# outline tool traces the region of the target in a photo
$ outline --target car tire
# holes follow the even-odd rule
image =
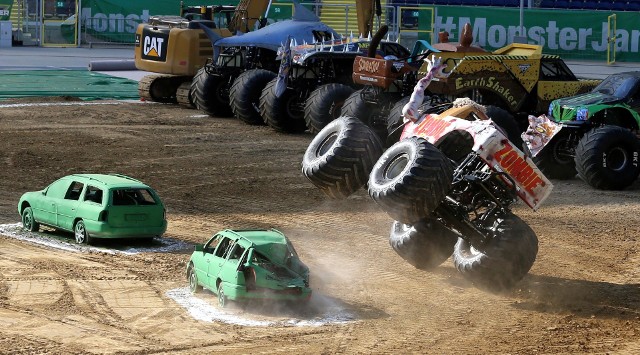
[[[267,84],[276,77],[276,73],[262,69],[252,69],[240,74],[234,81],[231,87],[229,96],[231,109],[235,117],[248,124],[253,125],[264,125],[265,123],[260,113],[260,99],[261,93]]]
[[[229,98],[227,90],[227,81],[225,77],[207,73],[205,67],[199,69],[193,80],[195,84],[195,99],[194,101],[198,109],[205,112],[210,116],[217,117],[229,117],[232,113],[229,103]]]
[[[395,220],[392,224],[389,240],[391,246],[395,252],[410,264],[419,269],[427,270],[432,269],[440,265],[452,255],[458,236],[453,232],[444,227],[441,223],[432,218],[430,219],[424,219],[413,225],[404,224]]]
[[[31,207],[28,207],[23,210],[21,218],[22,220],[22,224],[24,229],[31,232],[35,232],[39,231],[40,227],[40,224],[35,220],[33,216],[33,212]]]
[[[317,134],[307,148],[303,157],[302,166],[303,175],[317,187],[321,189],[327,196],[336,199],[345,199],[366,184],[369,174],[375,163],[382,153],[382,144],[372,130],[358,119],[343,116],[331,122]]]
[[[486,113],[489,118],[506,133],[507,138],[519,149],[522,149],[524,143],[520,133],[522,133],[515,118],[509,112],[502,108],[495,106],[486,106]]]
[[[74,232],[75,240],[77,244],[84,244],[88,245],[91,244],[91,239],[88,233],[87,233],[85,225],[83,221],[79,219],[74,226]]]
[[[640,172],[640,164],[638,160],[640,153],[640,141],[630,130],[617,126],[601,126],[588,131],[581,139],[576,148],[575,162],[577,171],[580,178],[597,189],[610,190],[620,190],[629,186],[637,179]]]
[[[223,283],[221,280],[218,284],[217,291],[217,295],[218,303],[221,308],[225,308],[228,304],[228,299],[226,295],[224,294]]]
[[[344,84],[334,83],[330,83],[321,86],[315,89],[309,96],[305,102],[304,116],[307,128],[311,133],[316,134],[320,132],[324,127],[332,121],[341,116],[341,111],[346,99],[354,92],[353,88]]]
[[[189,285],[189,289],[192,294],[198,293],[202,290],[202,286],[200,285],[199,284],[196,272],[195,271],[193,264],[190,264],[187,274]]]
[[[386,150],[374,166],[369,177],[368,186],[369,195],[381,208],[395,220],[405,224],[414,224],[427,217],[439,206],[451,188],[453,176],[453,167],[449,159],[433,145],[421,137],[408,137],[395,144]]]
[[[552,179],[565,180],[571,179],[575,177],[577,173],[574,155],[575,146],[570,135],[561,131],[555,136],[551,140],[536,156],[531,158],[536,165],[545,176]],[[523,145],[525,153],[529,156],[532,156],[525,144]]]
[[[466,240],[460,238],[454,247],[453,259],[456,269],[467,279],[481,287],[494,291],[501,291],[511,288],[526,275],[534,263],[538,250],[538,240],[534,231],[522,220],[510,213],[494,222],[495,235],[482,247],[477,249]]]
[[[287,88],[280,97],[276,97],[275,87],[277,82],[277,78],[269,82],[262,92],[260,99],[260,111],[263,119],[269,126],[278,132],[287,133],[303,133],[307,128],[304,116],[304,110],[300,105],[298,101],[297,92],[292,89]]]

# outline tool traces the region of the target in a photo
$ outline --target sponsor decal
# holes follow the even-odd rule
[[[520,74],[524,74],[531,66],[530,64],[522,64],[518,65],[518,67],[520,70]]]
[[[361,59],[358,64],[358,72],[366,72],[373,73],[377,72],[380,66],[381,61],[377,61],[367,60]]]
[[[138,34],[136,34],[135,37],[135,47],[140,47],[141,41],[141,36]]]
[[[519,183],[528,193],[535,196],[536,195],[534,191],[538,186],[544,186],[544,181],[537,173],[527,162],[511,145],[508,141],[506,141],[503,148],[499,150],[494,154],[494,158],[500,165],[504,171],[513,177],[515,181]]]
[[[436,115],[427,115],[419,126],[416,131],[416,135],[424,137],[432,137],[436,140],[454,123],[451,121],[443,119]]]
[[[168,33],[156,32],[148,31],[150,32],[144,31],[142,37],[141,41],[142,53],[142,59],[157,61],[166,61],[167,50],[168,40]]]
[[[359,76],[360,80],[365,81],[374,82],[378,82],[378,79],[369,77],[361,76]]]
[[[455,80],[455,87],[456,91],[463,89],[472,88],[478,88],[482,87],[490,89],[495,92],[500,94],[509,104],[509,105],[514,107],[517,106],[517,101],[513,95],[508,88],[504,87],[494,76],[491,76],[486,78],[482,77],[474,79],[466,80],[464,78],[460,77]]]
[[[393,67],[398,71],[400,71],[405,65],[405,63],[403,62],[393,62]]]

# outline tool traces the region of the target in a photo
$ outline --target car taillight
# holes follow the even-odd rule
[[[99,216],[98,221],[107,222],[108,216],[108,211],[104,210],[105,211],[101,211]]]
[[[255,270],[251,267],[246,267],[244,271],[245,283],[247,291],[256,289],[256,275]]]

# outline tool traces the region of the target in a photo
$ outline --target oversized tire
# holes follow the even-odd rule
[[[632,184],[637,178],[640,172],[640,141],[630,130],[616,126],[601,126],[588,131],[580,140],[575,151],[575,159],[576,169],[580,178],[595,188],[607,190],[621,190]]]
[[[506,134],[508,139],[520,150],[523,148],[523,142],[520,129],[514,117],[506,110],[496,106],[486,106],[486,113],[496,125],[503,129]]]
[[[460,238],[454,247],[453,261],[456,268],[464,277],[481,287],[495,291],[501,291],[511,288],[527,274],[535,261],[538,250],[538,240],[534,231],[523,221],[518,217],[510,213],[502,218],[496,220],[494,227],[494,235],[483,247],[476,247],[470,244],[467,240]]]
[[[572,136],[561,131],[555,136],[551,140],[532,160],[545,176],[552,179],[566,180],[574,178],[577,174],[576,165],[574,157],[575,153],[575,145],[572,141]],[[529,156],[530,154],[525,145],[525,151]]]
[[[35,232],[39,231],[40,226],[38,222],[37,223],[33,216],[33,212],[31,207],[27,207],[22,211],[22,215],[21,217],[23,228],[28,231]]]
[[[312,183],[323,191],[327,196],[337,199],[344,199],[366,184],[371,169],[383,152],[382,144],[372,130],[359,120],[351,117],[342,116],[331,122],[316,135],[308,147],[303,157],[302,166],[302,172]]]
[[[441,203],[451,188],[453,176],[453,167],[449,159],[439,150],[425,139],[418,137],[408,137],[395,144],[386,150],[374,166],[369,177],[368,186],[369,194],[377,204],[395,220],[407,224],[414,224],[430,215]]]
[[[435,219],[424,219],[413,225],[410,225],[395,221],[392,224],[390,233],[389,242],[394,251],[409,263],[417,268],[425,270],[433,269],[441,264],[452,255],[456,243],[458,238],[456,234],[446,228],[439,222]]]
[[[86,230],[86,228],[83,221],[79,220],[80,221],[77,221],[74,227],[74,232],[75,240],[77,244],[91,244],[91,239],[89,235]]]
[[[361,94],[363,90],[357,90],[352,93],[345,101],[341,110],[341,116],[347,116],[357,118],[363,122],[367,122],[369,116],[371,116],[373,110],[373,106],[368,104],[362,98]]]
[[[316,134],[326,126],[330,122],[341,116],[341,110],[345,101],[354,91],[351,87],[343,84],[335,83],[329,83],[321,86],[315,89],[309,96],[305,102],[304,115],[307,129],[312,133]]]
[[[277,97],[275,92],[276,78],[269,82],[262,92],[260,99],[260,111],[263,119],[270,127],[279,132],[286,133],[302,133],[307,129],[304,117],[304,110],[299,102],[298,93],[291,89],[287,88],[281,96]]]
[[[192,294],[194,294],[201,291],[203,286],[199,285],[199,284],[196,272],[195,272],[193,264],[190,264],[188,269],[187,276],[189,284],[189,289]]]
[[[231,87],[229,96],[231,109],[235,117],[248,124],[255,125],[260,125],[265,123],[260,114],[259,104],[262,91],[267,84],[276,77],[276,73],[262,69],[252,69],[240,74],[234,81]]]
[[[195,87],[195,98],[194,102],[199,110],[203,111],[209,115],[215,117],[229,117],[232,113],[229,103],[228,86],[228,79],[222,76],[208,74],[204,67],[199,69],[193,80]]]

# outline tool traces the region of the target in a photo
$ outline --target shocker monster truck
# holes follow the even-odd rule
[[[371,44],[371,38],[342,38],[320,43],[298,45],[282,52],[278,59],[282,60],[281,70],[278,77],[269,82],[262,92],[260,103],[262,119],[275,130],[288,133],[299,133],[308,129],[314,134],[318,132],[329,122],[339,116],[342,105],[347,97],[359,86],[351,80],[353,62],[356,56],[366,54]],[[381,57],[406,57],[410,54],[408,50],[398,43],[387,40],[380,43],[375,55]],[[278,92],[278,81],[282,81],[285,89]]]
[[[610,75],[589,93],[553,101],[549,107],[549,115],[557,126],[551,139],[533,159],[543,172],[551,178],[564,179],[573,178],[577,173],[582,179],[595,188],[615,190],[624,189],[633,183],[640,173],[640,128],[640,72],[636,71]]]
[[[487,117],[483,107],[467,99],[458,99],[446,110],[439,114],[418,114],[414,109],[422,98],[422,92],[434,75],[445,76],[442,72],[443,67],[437,59],[429,64],[429,74],[419,82],[408,106],[404,111],[407,120],[400,140],[383,152],[382,144],[375,133],[366,125],[353,117],[343,116],[327,125],[313,140],[305,152],[302,164],[303,174],[327,195],[336,198],[345,198],[368,182],[368,194],[393,220],[389,240],[392,247],[400,256],[416,267],[426,269],[436,267],[453,254],[453,261],[458,271],[466,278],[480,286],[494,290],[508,289],[528,273],[535,260],[538,249],[537,236],[529,226],[511,211],[511,206],[518,198],[535,211],[550,194],[553,186],[529,158],[512,143],[502,131]]]
[[[328,40],[339,35],[332,28],[322,23],[316,15],[294,1],[295,10],[293,19],[277,22],[255,31],[230,37],[223,38],[205,26],[201,26],[213,46],[213,56],[212,60],[199,69],[191,84],[191,89],[194,105],[199,109],[212,116],[228,116],[232,114],[229,98],[231,88],[236,79],[241,80],[242,86],[248,90],[247,101],[240,105],[249,108],[252,104],[257,106],[261,90],[269,81],[275,77],[279,66],[275,59],[278,48],[289,37],[294,38],[300,42],[311,42]],[[240,78],[241,74],[252,69],[258,69],[252,77],[244,77]],[[258,86],[260,90],[251,89]]]

